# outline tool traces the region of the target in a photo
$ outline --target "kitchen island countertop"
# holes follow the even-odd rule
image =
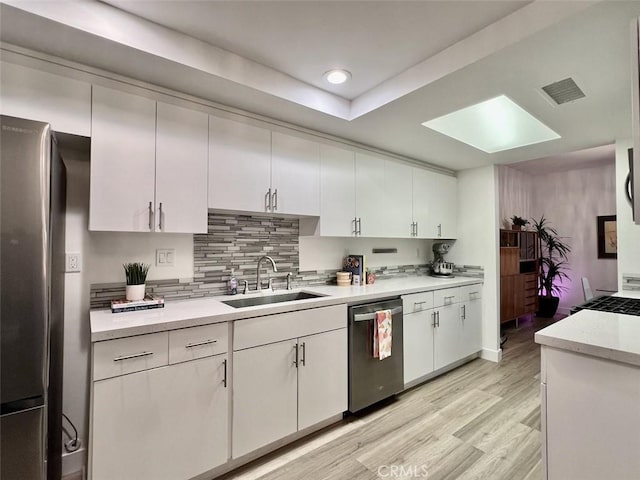
[[[434,278],[426,276],[413,276],[378,281],[372,285],[341,287],[328,285],[303,287],[293,290],[315,293],[324,296],[308,299],[240,308],[235,308],[222,303],[223,301],[261,295],[256,293],[241,295],[202,298],[189,300],[167,301],[164,308],[114,314],[108,309],[90,311],[91,331],[91,341],[94,342],[195,326],[281,313],[339,304],[356,304],[401,295],[481,283],[483,279],[474,277]],[[290,293],[286,290],[279,290],[275,292],[265,291],[262,295]]]
[[[582,310],[535,333],[535,341],[542,345],[633,365],[640,366],[640,317],[631,315],[619,314],[589,310]],[[640,292],[623,291],[615,295],[623,297],[640,298]]]

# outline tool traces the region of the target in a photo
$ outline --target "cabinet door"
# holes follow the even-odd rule
[[[462,323],[459,303],[438,307],[435,311],[439,313],[438,324],[434,330],[434,369],[437,370],[453,363],[462,358],[460,345],[462,341]]]
[[[429,309],[405,315],[403,316],[403,344],[404,366],[404,381],[405,385],[432,372],[434,368],[433,329],[433,310]]]
[[[320,145],[321,163],[321,191],[320,196],[321,200],[320,215],[320,236],[332,236],[345,237],[354,235],[355,227],[354,221],[356,216],[355,207],[355,156],[354,152],[326,145]]]
[[[298,371],[298,430],[304,429],[343,412],[347,410],[347,374],[347,328],[332,331],[300,338],[298,342],[300,353],[300,359]]]
[[[457,237],[457,178],[446,175],[436,174],[437,178],[434,193],[437,197],[436,203],[438,216],[437,223],[441,227],[438,231],[440,237],[450,239]]]
[[[208,114],[158,102],[157,109],[156,162],[156,206],[155,227],[156,231],[179,233],[207,233],[207,181],[208,159]]]
[[[273,195],[272,208],[273,213],[281,213],[316,216],[320,214],[320,145],[316,142],[277,132],[272,132],[272,162],[271,183]]]
[[[416,188],[414,196],[414,220],[418,222],[418,236],[422,238],[455,238],[457,234],[457,178],[419,169],[414,169],[414,184]]]
[[[251,125],[217,117],[211,116],[210,120],[208,201],[211,208],[251,212],[265,212],[265,197],[270,186],[271,158],[271,131]]]
[[[7,62],[1,62],[0,69],[0,89],[1,95],[0,108],[1,114],[50,123],[53,130],[87,137],[91,136],[91,85],[88,83],[11,63]]]
[[[385,205],[383,222],[385,229],[385,236],[395,238],[410,238],[413,236],[412,225],[413,220],[412,211],[412,167],[397,162],[385,161],[385,175],[386,189],[379,193],[385,195]]]
[[[90,213],[89,226],[90,230],[114,231],[136,231],[147,232],[153,230],[153,210],[155,183],[155,158],[156,102],[150,99],[97,86],[93,86],[90,191]]]
[[[172,480],[189,479],[228,461],[228,391],[223,384],[226,354],[99,381],[93,383],[92,438],[92,480],[126,479]]]
[[[240,457],[297,431],[297,370],[294,364],[297,340],[290,340],[234,352],[233,363],[233,427],[232,436],[233,440],[232,455],[234,459]]]
[[[461,358],[476,353],[482,349],[482,299],[477,299],[466,302],[460,305],[462,312],[462,329]]]
[[[431,177],[434,173],[418,168],[412,168],[412,193],[413,201],[412,205],[413,217],[413,221],[417,223],[417,238],[436,238],[437,234],[436,221],[433,217],[435,208],[431,193],[432,184]]]
[[[366,237],[386,237],[386,227],[383,220],[385,217],[384,212],[386,208],[385,185],[385,161],[379,158],[359,153],[356,153],[356,182],[355,186],[356,196],[356,215],[360,220],[360,235]]]

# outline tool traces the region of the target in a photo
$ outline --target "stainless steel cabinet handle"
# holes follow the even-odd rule
[[[154,352],[145,351],[140,353],[130,355],[120,356],[113,359],[114,362],[137,358],[153,355]]]
[[[153,215],[152,202],[149,202],[148,209],[148,218],[149,222],[148,227],[149,225],[149,230],[152,231],[153,229]]]
[[[273,194],[272,212],[273,211],[277,211],[278,205],[278,191],[276,188]]]
[[[417,305],[422,305],[426,303],[426,301],[421,301],[419,302],[414,302],[414,306]]]
[[[435,311],[431,313],[432,321],[432,327],[435,328],[436,328],[436,313]]]
[[[304,342],[303,341],[301,345],[302,351],[302,357],[301,362],[302,366],[305,366],[306,364],[306,343]]]
[[[436,312],[437,323],[437,327],[440,327],[439,311]]]
[[[437,227],[438,229],[438,237],[441,237],[442,235],[442,225],[440,224],[439,223]]]
[[[415,225],[415,235],[417,238],[418,234],[418,223],[416,220]]]
[[[357,219],[357,235],[361,235],[361,219],[359,216]]]
[[[293,346],[293,348],[295,351],[295,358],[293,364],[297,369],[298,367],[299,355],[298,346],[297,344]]]
[[[217,340],[213,340],[212,339],[208,340],[196,343],[190,343],[185,346],[185,348],[192,348],[206,345],[213,344],[217,343]]]
[[[222,382],[224,387],[227,388],[227,361],[226,358],[223,362],[224,371],[224,375],[223,380]]]
[[[358,225],[357,217],[354,217],[353,222],[353,229],[352,233],[355,235],[359,234],[358,233],[357,225]]]
[[[373,313],[359,314],[354,315],[354,321],[356,322],[374,320],[376,319],[376,314],[374,311]],[[402,312],[402,307],[397,307],[390,310],[392,315],[394,315]]]
[[[466,305],[463,304],[461,307],[461,316],[462,320],[466,320]]]
[[[160,202],[159,205],[159,229],[162,230],[163,228],[163,217],[162,206],[162,202]]]
[[[265,195],[265,211],[267,211],[267,212],[271,210],[271,200],[272,196],[271,195],[271,188],[269,188],[267,193]]]

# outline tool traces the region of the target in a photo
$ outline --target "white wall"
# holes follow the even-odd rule
[[[193,278],[193,234],[143,233],[103,232],[89,232],[89,249],[85,263],[88,267],[90,284],[118,282],[124,283],[125,279],[122,263],[137,261],[146,263],[151,265],[148,276],[149,280],[184,278]],[[155,261],[155,249],[175,248],[175,266],[157,267]]]
[[[617,230],[618,228],[618,288],[622,289],[622,274],[633,274],[640,275],[640,225],[633,224],[632,215],[632,210],[627,200],[624,192],[625,180],[629,170],[628,157],[627,149],[632,147],[632,142],[630,139],[616,142],[616,164],[615,168],[616,176]]]
[[[299,250],[300,270],[324,270],[341,269],[342,261],[347,254],[365,254],[368,267],[424,264],[433,259],[431,248],[433,240],[405,239],[340,238],[333,237],[299,237]],[[372,248],[397,248],[399,252],[391,254],[372,254]]]
[[[617,290],[617,264],[615,259],[597,259],[597,216],[616,214],[615,169],[613,163],[587,168],[532,176],[532,214],[537,220],[544,214],[570,246],[572,250],[568,257],[570,281],[561,282],[567,289],[560,297],[559,312],[566,314],[570,312],[571,307],[585,302],[580,278],[587,277],[595,294],[596,289]]]
[[[531,218],[532,182],[530,175],[507,166],[502,165],[497,167],[499,176],[499,219],[501,228],[511,229],[511,217],[515,215],[528,220]]]
[[[499,361],[501,357],[501,350],[499,346],[500,325],[499,320],[499,265],[498,171],[493,165],[459,172],[458,177],[458,239],[449,252],[448,259],[458,264],[479,265],[484,266],[483,313],[483,348],[482,357],[494,361]]]
[[[84,462],[88,437],[88,424],[90,345],[89,302],[90,285],[88,272],[83,264],[81,272],[65,273],[65,303],[63,393],[63,412],[68,416],[78,429],[83,449],[70,456],[65,456],[63,463],[64,473],[79,471]],[[67,206],[65,232],[65,252],[83,253],[88,251],[89,236],[87,231],[88,219],[89,185],[89,163],[86,159],[86,153],[69,150],[61,150],[67,170]]]

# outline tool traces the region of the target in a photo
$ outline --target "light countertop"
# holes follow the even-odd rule
[[[640,317],[636,316],[588,310],[582,310],[537,332],[535,336],[535,341],[542,345],[625,363],[640,367]],[[639,292],[622,291],[615,296],[640,298]]]
[[[394,296],[473,284],[482,283],[482,279],[470,277],[460,277],[442,279],[425,276],[417,276],[384,280],[380,280],[373,285],[344,287],[332,286],[315,286],[293,290],[320,294],[325,296],[316,298],[234,309],[221,301],[259,295],[255,294],[215,297],[175,301],[167,301],[164,308],[113,314],[110,310],[91,310],[90,315],[92,342],[221,322],[340,304],[356,304]],[[290,291],[280,290],[275,292],[266,291],[262,294],[290,293]]]

